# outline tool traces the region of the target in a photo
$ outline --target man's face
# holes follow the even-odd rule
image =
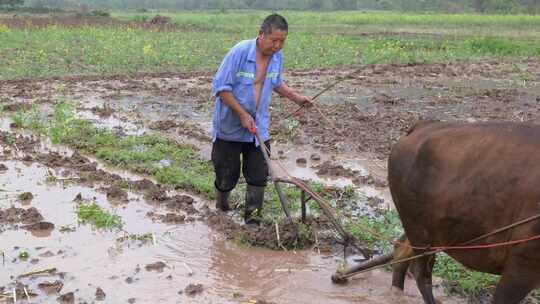
[[[262,54],[266,56],[270,56],[282,49],[286,40],[288,32],[281,30],[273,28],[270,33],[266,34],[264,33],[260,33],[258,39],[259,37],[259,47]]]

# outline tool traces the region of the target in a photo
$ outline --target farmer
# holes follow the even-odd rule
[[[311,106],[311,98],[299,94],[283,82],[283,55],[282,51],[288,32],[288,25],[285,19],[277,14],[272,14],[263,21],[256,39],[242,41],[233,47],[224,58],[215,76],[213,83],[213,94],[216,98],[213,119],[213,135],[212,160],[215,169],[216,207],[222,211],[230,210],[228,199],[230,193],[236,185],[240,174],[240,165],[247,184],[244,217],[245,223],[258,225],[263,201],[265,187],[267,183],[268,169],[258,141],[255,136],[255,131],[259,134],[268,150],[270,149],[269,135],[270,117],[269,109],[273,91],[302,106]]]

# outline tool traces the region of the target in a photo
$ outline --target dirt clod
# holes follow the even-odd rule
[[[43,282],[38,284],[38,288],[44,292],[48,294],[55,293],[59,293],[63,287],[64,285],[62,281],[56,280],[58,281],[50,282]]]
[[[111,200],[115,202],[125,203],[129,201],[128,198],[128,193],[124,190],[118,186],[114,185],[113,186],[106,188],[102,189],[106,192],[107,199]]]
[[[149,127],[150,129],[155,130],[166,131],[170,129],[178,127],[178,125],[176,122],[169,120],[165,120],[161,121],[157,121],[150,124]]]
[[[34,207],[27,209],[18,208],[14,207],[7,208],[9,209],[0,210],[0,224],[14,224],[18,223],[29,224],[35,223],[41,221],[43,218],[39,211]]]
[[[163,269],[168,266],[163,262],[160,261],[155,263],[146,265],[145,268],[148,271],[152,271],[163,272]]]
[[[104,291],[99,287],[96,289],[95,296],[96,300],[99,301],[103,301],[105,299],[106,295]]]
[[[194,296],[199,294],[203,292],[203,285],[201,284],[190,284],[184,289],[184,293],[189,296]]]
[[[62,304],[74,304],[75,302],[74,292],[70,292],[65,294],[57,298],[57,301]]]
[[[307,164],[307,162],[306,158],[298,158],[296,161],[296,163],[297,165],[305,167]]]
[[[171,213],[168,213],[160,218],[165,223],[172,223],[177,224],[186,222],[185,221],[185,216],[183,215]]]
[[[52,231],[55,227],[55,225],[53,223],[42,221],[39,222],[23,226],[22,227],[22,228],[33,232],[48,231]]]

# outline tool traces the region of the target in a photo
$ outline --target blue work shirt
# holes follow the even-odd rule
[[[269,62],[265,80],[261,90],[258,110],[256,109],[255,90],[254,85],[256,74],[256,39],[240,41],[231,49],[222,62],[214,78],[212,94],[216,97],[213,121],[213,142],[217,138],[228,141],[247,142],[253,142],[255,136],[242,126],[238,114],[225,104],[218,95],[221,91],[230,91],[242,107],[255,119],[257,130],[263,141],[269,140],[270,115],[269,110],[273,89],[282,85],[283,59],[282,51],[275,53]]]

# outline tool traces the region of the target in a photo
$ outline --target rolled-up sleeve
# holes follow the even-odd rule
[[[213,96],[217,97],[220,92],[225,91],[232,91],[238,65],[238,56],[236,51],[234,47],[226,56],[223,60],[214,78],[213,83],[213,87],[212,92]]]

